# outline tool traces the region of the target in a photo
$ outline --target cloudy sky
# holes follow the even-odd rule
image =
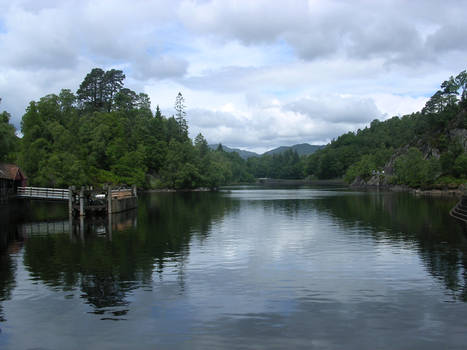
[[[347,131],[362,128],[375,118],[382,119],[419,110],[445,79],[467,68],[467,2],[450,0],[377,0],[292,0],[282,1],[260,0],[201,0],[197,1],[155,0],[0,0],[0,109],[9,111],[17,128],[28,103],[50,93],[58,93],[63,87],[75,91],[87,73],[94,67],[122,69],[127,76],[126,85],[136,91],[149,94],[154,109],[157,103],[166,115],[172,114],[175,97],[180,90],[185,97],[191,136],[201,131],[210,143],[221,142],[226,145],[257,151],[304,142],[322,144]]]

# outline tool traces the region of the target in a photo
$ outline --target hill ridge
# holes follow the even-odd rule
[[[279,154],[284,152],[288,150],[292,150],[296,151],[299,156],[305,155],[309,155],[320,149],[325,147],[325,145],[312,145],[308,143],[302,143],[289,146],[280,146],[260,154],[255,152],[245,150],[237,148],[232,148],[222,144],[224,151],[229,152],[235,152],[239,154],[243,159],[247,159],[251,157],[260,157],[266,155],[270,155]],[[219,143],[215,144],[210,144],[209,147],[214,150],[219,146]]]

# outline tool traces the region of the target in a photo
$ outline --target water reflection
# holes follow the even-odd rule
[[[449,211],[455,204],[458,198],[450,197],[442,197],[416,196],[406,193],[340,191],[338,187],[333,190],[296,189],[292,191],[286,189],[266,190],[258,188],[253,190],[241,189],[230,194],[231,197],[248,201],[249,207],[271,211],[276,215],[284,215],[301,220],[306,220],[305,215],[311,216],[315,213],[338,225],[349,234],[368,235],[375,241],[416,250],[424,262],[429,273],[444,284],[451,292],[454,299],[467,301],[467,235],[466,226],[449,216]]]
[[[16,265],[13,260],[12,256],[17,253],[17,251],[21,249],[22,243],[16,232],[15,227],[16,222],[19,220],[18,213],[18,208],[15,206],[0,206],[0,322],[4,322],[5,320],[2,304],[4,300],[8,300],[11,296],[11,292],[15,286],[15,280],[14,276],[16,268]]]
[[[461,227],[446,214],[456,199],[417,198],[406,194],[362,193],[303,189],[291,190],[250,191],[234,190],[229,193],[160,193],[141,196],[138,210],[102,218],[69,221],[65,206],[32,205],[28,208],[2,214],[2,244],[0,284],[0,312],[12,338],[19,341],[25,328],[37,336],[44,334],[33,326],[48,318],[44,331],[57,336],[38,344],[47,348],[62,348],[79,336],[69,336],[69,329],[52,319],[65,308],[73,310],[63,319],[72,324],[73,334],[87,334],[78,341],[85,348],[135,348],[254,348],[258,346],[274,348],[346,348],[416,348],[442,348],[441,332],[449,333],[458,322],[456,317],[466,311],[466,238]],[[458,344],[463,336],[450,335],[450,344]],[[33,340],[23,340],[24,348],[32,347]],[[409,334],[415,330],[422,332],[419,338]],[[100,322],[100,320],[116,320],[125,322]],[[102,333],[107,337],[102,346]]]
[[[401,243],[408,247],[412,247],[416,249],[424,262],[429,272],[438,279],[452,292],[454,297],[467,302],[467,238],[465,226],[448,215],[449,211],[456,203],[456,198],[418,197],[404,193],[359,193],[355,195],[324,197],[312,204],[319,210],[335,217],[342,226],[348,229],[360,228],[359,232],[367,232],[377,241],[391,242],[396,245]]]
[[[219,194],[201,194],[195,193],[177,194],[169,193],[156,196],[144,196],[140,198],[139,209],[102,217],[72,219],[65,216],[66,208],[60,211],[53,205],[53,220],[41,221],[45,216],[48,204],[35,204],[13,220],[10,211],[3,211],[8,232],[14,231],[14,235],[1,232],[5,246],[12,246],[14,242],[25,241],[23,262],[33,281],[40,281],[55,290],[72,291],[79,290],[80,294],[93,308],[93,313],[102,315],[102,319],[124,319],[129,301],[127,297],[132,290],[142,287],[150,290],[154,270],[161,275],[166,264],[177,270],[179,288],[183,289],[183,264],[189,253],[189,244],[193,234],[201,241],[207,237],[211,224],[222,217],[226,211],[232,210],[231,201]],[[14,286],[14,267],[9,253],[3,253],[1,285],[2,300],[9,297],[8,291]]]

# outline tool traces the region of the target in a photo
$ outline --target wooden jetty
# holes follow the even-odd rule
[[[454,208],[451,209],[450,214],[453,217],[464,222],[465,223],[467,223],[467,195],[463,195],[461,199],[459,201]]]
[[[113,188],[109,186],[107,189],[95,189],[91,187],[82,187],[78,189],[71,187],[68,189],[44,188],[36,187],[17,187],[16,198],[23,199],[68,201],[69,209],[69,214],[83,216],[89,214],[116,213],[132,209],[137,207],[137,194],[136,185],[131,188],[125,187],[121,187]]]

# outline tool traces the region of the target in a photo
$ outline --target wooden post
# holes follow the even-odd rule
[[[108,192],[107,196],[108,202],[107,204],[108,208],[107,207],[108,211],[108,214],[112,214],[112,193],[111,186],[108,187]]]
[[[82,186],[80,192],[79,198],[80,196],[80,216],[85,216],[84,201],[85,200],[84,193],[84,189]]]
[[[69,217],[70,215],[70,218],[73,213],[73,192],[72,187],[69,187],[68,199],[69,209]]]
[[[69,239],[72,240],[73,238],[73,217],[71,212],[70,211],[68,220],[69,228]]]

